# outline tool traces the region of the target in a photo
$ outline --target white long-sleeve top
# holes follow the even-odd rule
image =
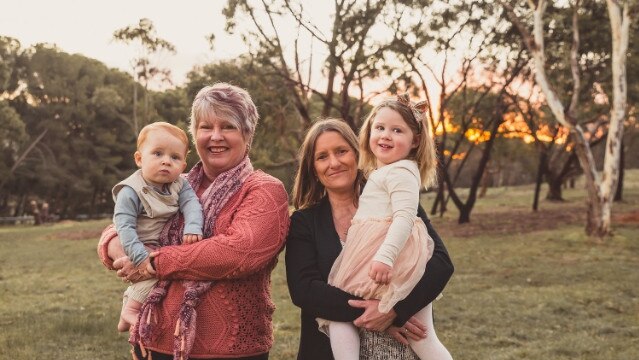
[[[410,235],[416,216],[419,203],[419,193],[421,186],[421,180],[416,162],[409,160],[401,160],[375,170],[371,173],[359,201],[359,206],[354,218],[360,220],[375,218],[384,219],[392,216],[392,222],[389,228],[384,241],[376,253],[373,260],[381,262],[392,267],[394,262]]]

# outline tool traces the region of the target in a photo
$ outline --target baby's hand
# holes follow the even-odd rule
[[[186,244],[191,244],[199,241],[202,240],[202,235],[192,234],[184,234],[183,239],[183,243]]]
[[[387,284],[391,281],[392,277],[392,267],[389,266],[381,262],[376,261],[372,261],[369,272],[369,277],[374,281],[379,284]]]

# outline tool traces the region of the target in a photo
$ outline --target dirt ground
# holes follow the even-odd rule
[[[435,216],[431,216],[441,236],[470,237],[479,234],[489,235],[522,234],[537,231],[542,227],[547,230],[551,230],[567,225],[581,224],[585,226],[586,220],[586,204],[570,203],[557,203],[549,208],[545,208],[535,212],[529,209],[522,209],[518,208],[488,213],[479,212],[471,214],[471,223],[458,224],[456,218],[437,219]],[[613,209],[612,224],[616,224],[639,225],[639,210],[626,209]]]

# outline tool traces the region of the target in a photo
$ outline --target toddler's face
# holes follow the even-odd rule
[[[390,108],[384,107],[379,110],[376,115],[371,124],[369,146],[371,151],[376,158],[378,168],[395,162],[407,158],[413,148],[417,148],[417,139],[408,125],[403,118],[400,113]]]
[[[135,154],[135,160],[137,165],[141,168],[143,176],[147,183],[160,188],[165,184],[169,184],[176,180],[186,167],[186,158],[187,146],[178,138],[167,131],[160,129],[154,129],[148,133],[147,137],[141,147]]]

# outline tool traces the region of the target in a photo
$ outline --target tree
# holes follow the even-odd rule
[[[428,1],[405,2],[401,1],[373,1],[341,0],[333,2],[332,22],[326,30],[312,21],[313,16],[305,11],[302,1],[286,0],[255,1],[245,0],[228,0],[224,13],[227,18],[227,31],[234,32],[237,23],[249,24],[249,28],[241,34],[250,48],[249,53],[252,58],[283,79],[286,85],[283,89],[292,100],[299,115],[299,121],[303,129],[309,128],[313,118],[310,112],[312,94],[323,102],[320,117],[337,116],[344,120],[356,131],[370,99],[380,93],[385,93],[389,88],[373,92],[369,89],[369,81],[384,73],[389,74],[394,67],[401,65],[388,60],[392,52],[391,38],[403,30],[402,26],[408,21],[407,12],[421,12]],[[322,81],[314,81],[313,77],[317,72],[312,56],[319,52],[327,55],[318,67],[322,73]],[[284,32],[296,34],[294,44],[287,46],[283,36]],[[279,25],[284,19],[295,22],[296,29],[284,29]],[[310,43],[309,55],[304,55],[306,50],[299,47],[302,43]]]
[[[27,136],[25,126],[19,114],[4,100],[0,100],[0,190],[3,190],[4,185],[13,177],[15,171],[20,164],[22,159],[29,153],[22,149],[23,144],[27,142]]]
[[[24,160],[24,164],[16,170],[16,176],[20,181],[12,183],[12,193],[47,199],[55,211],[65,218],[78,213],[93,214],[107,211],[112,206],[110,190],[114,183],[134,167],[131,155],[135,148],[135,141],[130,135],[130,126],[117,118],[126,116],[126,105],[118,95],[126,96],[132,85],[130,77],[120,71],[109,69],[100,62],[78,55],[69,55],[52,46],[40,44],[30,50],[25,82],[26,86],[14,100],[14,105],[24,122],[31,139],[38,139],[40,134],[45,134]]]
[[[429,119],[437,134],[440,184],[432,212],[436,212],[439,205],[441,215],[445,210],[448,198],[452,199],[460,214],[458,221],[462,223],[470,221],[470,215],[477,198],[477,191],[488,165],[495,140],[499,136],[498,131],[508,109],[505,97],[506,91],[525,66],[527,59],[512,39],[502,34],[503,20],[493,21],[491,12],[478,6],[476,2],[438,2],[433,3],[431,11],[420,13],[419,17],[394,37],[392,48],[399,61],[403,64],[406,75],[398,74],[398,89],[403,86],[419,96],[423,94],[431,105],[429,109]],[[466,166],[472,167],[469,195],[464,200],[456,189],[458,176]],[[432,57],[435,53],[443,57],[443,63],[437,71]],[[436,89],[428,84],[436,84],[439,97],[435,100],[431,94]],[[449,68],[454,66],[459,66],[452,75]],[[476,151],[482,152],[478,158],[471,154]],[[468,159],[478,160],[472,164]],[[454,59],[462,57],[457,63]],[[446,190],[449,197],[445,197]]]
[[[127,44],[134,43],[138,45],[139,55],[132,60],[132,65],[135,84],[133,89],[133,113],[132,126],[136,135],[141,128],[149,122],[149,85],[154,80],[166,81],[170,82],[170,70],[153,65],[151,60],[151,56],[165,50],[171,53],[176,53],[174,45],[167,41],[157,36],[157,32],[151,20],[145,18],[141,18],[137,26],[127,26],[114,32],[113,39]],[[144,103],[141,124],[138,119],[138,84],[141,84],[144,90]]]
[[[582,126],[577,120],[577,115],[581,82],[579,62],[579,49],[580,43],[578,21],[580,1],[576,0],[574,4],[572,28],[573,44],[571,51],[571,66],[573,81],[573,94],[567,108],[563,103],[555,87],[549,80],[545,69],[547,65],[545,57],[544,38],[544,14],[548,4],[545,0],[528,3],[533,17],[533,28],[531,33],[510,3],[499,0],[509,18],[518,30],[528,51],[533,59],[536,82],[542,89],[549,107],[557,121],[568,129],[575,143],[577,156],[585,175],[588,198],[588,213],[586,231],[589,235],[601,237],[610,234],[610,220],[612,199],[619,175],[619,158],[626,108],[626,60],[628,45],[630,18],[628,3],[623,4],[613,0],[607,0],[607,5],[612,33],[612,98],[603,174],[599,176],[589,143]]]

